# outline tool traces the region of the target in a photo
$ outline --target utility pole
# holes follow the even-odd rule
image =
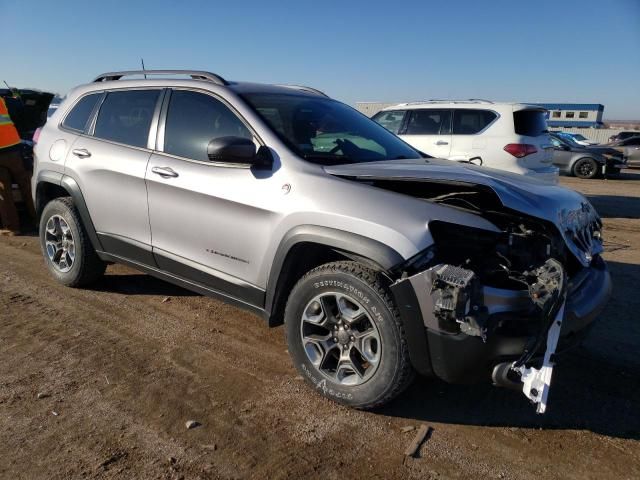
[[[143,58],[141,56],[141,60],[142,70],[145,71],[145,67]],[[146,73],[145,75],[144,73],[144,78],[147,79]]]

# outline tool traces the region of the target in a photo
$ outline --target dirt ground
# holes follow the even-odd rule
[[[454,386],[422,379],[392,405],[375,412],[359,412],[338,406],[314,393],[298,376],[287,355],[282,328],[268,329],[257,316],[194,294],[121,266],[110,266],[104,279],[91,290],[75,290],[56,285],[45,270],[36,237],[0,237],[0,479],[123,478],[127,479],[290,478],[383,478],[507,478],[530,479],[640,478],[640,173],[626,173],[620,179],[588,181],[564,178],[561,183],[586,193],[605,220],[606,257],[616,285],[612,300],[584,346],[570,353],[555,370],[548,414],[539,417],[521,393],[487,386]],[[423,424],[434,429],[416,458],[403,459],[403,452],[417,431],[403,432],[403,427]],[[202,425],[187,430],[186,421],[195,420]]]

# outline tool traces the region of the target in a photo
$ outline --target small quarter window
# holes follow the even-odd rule
[[[91,94],[84,97],[75,105],[66,117],[62,126],[82,132],[84,131],[88,120],[95,106],[102,94],[103,93],[94,93],[96,94]]]
[[[486,110],[466,109],[458,109],[454,111],[453,134],[463,135],[476,134],[484,129],[496,118],[496,114],[494,112]]]
[[[138,147],[147,148],[149,131],[160,90],[132,90],[126,91],[109,92],[100,108],[96,122],[94,136],[103,139]]]
[[[242,137],[252,139],[252,134],[242,122],[225,104],[209,95],[190,91],[174,90],[171,95],[165,126],[164,147],[164,152],[178,156],[196,160],[208,161],[207,146],[211,140],[227,136]]]

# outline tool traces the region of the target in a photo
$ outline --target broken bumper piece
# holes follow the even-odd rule
[[[548,394],[550,389],[554,362],[553,360],[557,347],[564,317],[565,306],[563,302],[547,334],[546,350],[543,358],[542,365],[539,369],[532,367],[518,366],[514,363],[511,368],[520,374],[522,385],[522,390],[525,396],[538,406],[536,408],[537,413],[541,414],[545,413],[547,404]]]
[[[520,389],[536,405],[539,413],[543,413],[546,408],[555,357],[562,351],[582,340],[590,325],[604,308],[611,294],[611,282],[609,273],[602,258],[596,255],[590,265],[575,273],[568,279],[562,278],[562,285],[553,285],[563,272],[560,264],[547,264],[534,272],[528,288],[523,284],[522,291],[482,285],[475,272],[457,267],[438,265],[396,282],[392,287],[406,329],[411,361],[418,372],[424,375],[437,377],[449,383],[470,383],[481,382],[493,377],[495,384]],[[500,375],[495,374],[499,366],[503,367]]]

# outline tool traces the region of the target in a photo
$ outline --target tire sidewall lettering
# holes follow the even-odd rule
[[[381,323],[384,321],[384,317],[377,307],[371,302],[371,300],[367,294],[352,284],[341,280],[320,280],[313,283],[313,287],[316,289],[329,288],[337,288],[345,292],[346,294],[351,295],[363,304],[372,313],[376,320],[376,321]]]

